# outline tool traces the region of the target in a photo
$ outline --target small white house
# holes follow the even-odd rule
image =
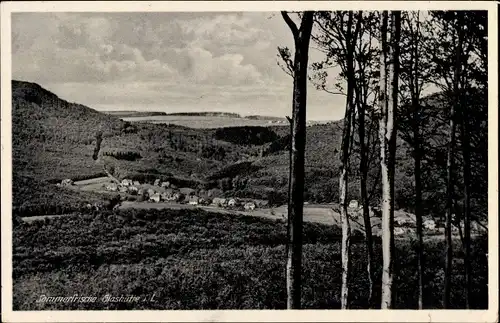
[[[132,194],[137,194],[139,190],[138,189],[136,186],[129,186],[128,188],[128,192]]]
[[[156,194],[155,190],[154,190],[150,188],[147,190],[147,192],[149,196],[154,196],[152,195]]]
[[[159,193],[154,193],[156,194],[151,195],[149,198],[150,201],[155,202],[157,203],[161,201],[161,197]]]
[[[405,234],[405,232],[404,228],[399,227],[395,227],[394,230],[394,235],[398,236],[401,235]]]
[[[349,208],[358,208],[359,206],[359,204],[357,200],[351,200],[349,203]]]
[[[106,190],[111,191],[116,191],[114,192],[118,191],[118,185],[115,183],[110,183],[106,186]]]
[[[190,196],[189,199],[189,204],[192,205],[198,205],[199,203],[199,198],[196,196]]]
[[[214,198],[213,197],[212,204],[212,205],[220,207],[225,206],[227,203],[226,199],[222,198],[216,198],[218,197]]]
[[[129,179],[123,179],[121,183],[121,185],[125,186],[129,186],[133,185],[133,181]]]
[[[70,186],[74,184],[74,182],[70,179],[64,179],[63,181],[62,179],[61,186]]]
[[[139,186],[140,184],[140,182],[138,181],[133,181],[133,185],[135,186]]]
[[[160,179],[157,179],[155,180],[153,185],[155,186],[159,186],[160,184]]]
[[[435,230],[436,228],[436,224],[434,220],[428,219],[429,220],[425,220],[423,223],[424,228],[428,230]]]
[[[254,210],[255,208],[255,204],[253,202],[249,202],[244,204],[244,209],[247,210]]]
[[[162,182],[160,186],[163,188],[168,188],[170,186],[170,182],[166,181],[168,182]]]
[[[233,198],[229,199],[227,206],[228,205],[230,207],[235,207],[239,205],[238,201],[236,199]]]
[[[119,192],[125,193],[128,192],[128,187],[123,185],[120,185],[119,188]]]

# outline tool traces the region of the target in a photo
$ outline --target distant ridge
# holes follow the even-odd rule
[[[145,117],[162,116],[182,116],[197,117],[195,116],[204,117],[215,117],[238,118],[253,120],[280,121],[285,121],[286,119],[282,117],[269,116],[257,115],[253,115],[243,116],[237,113],[212,111],[210,112],[177,112],[169,113],[157,111],[147,111],[125,110],[103,110],[99,112],[121,118]]]
[[[121,118],[122,117],[141,117],[160,116],[164,116],[168,114],[164,112],[152,111],[140,111],[120,110],[102,110],[104,111],[99,111],[105,114],[110,115]]]
[[[221,112],[178,112],[176,113],[168,113],[165,115],[172,116],[204,116],[219,117],[240,118],[242,117],[238,114],[237,113]]]

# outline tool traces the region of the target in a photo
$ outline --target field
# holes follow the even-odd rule
[[[121,210],[115,214],[108,212],[92,215],[80,215],[21,224],[13,229],[14,310],[85,309],[285,309],[285,255],[286,227],[282,222],[254,217],[218,214],[197,210],[147,210]],[[306,222],[304,232],[303,305],[310,309],[339,308],[340,278],[340,230],[335,227]],[[411,240],[398,240],[396,253],[397,277],[406,277],[396,282],[397,308],[416,308],[416,261]],[[440,308],[443,278],[442,263],[444,249],[441,241],[426,243],[425,308]],[[350,308],[366,308],[366,293],[365,256],[363,240],[360,236],[353,236],[353,264]],[[487,269],[484,253],[488,240],[475,239],[473,251],[473,308],[485,308],[487,304]],[[457,243],[455,254],[457,261],[454,268],[452,302],[454,309],[463,306],[461,252]],[[97,297],[94,303],[58,303],[36,302],[42,296],[72,296],[76,294]],[[137,295],[141,297],[141,301],[113,303],[102,298],[107,294],[117,296]],[[378,238],[376,241],[376,271],[379,278],[381,258]],[[375,291],[381,290],[378,281]]]
[[[157,116],[135,117],[127,117],[121,118],[125,121],[132,122],[148,122],[158,124],[171,124],[194,128],[205,128],[209,129],[216,128],[240,126],[267,126],[271,123],[267,120],[255,120],[243,118],[208,116],[172,116]],[[286,125],[284,122],[282,125]]]
[[[123,116],[125,117],[120,116],[122,120],[130,122],[147,122],[157,124],[170,124],[200,129],[212,129],[228,127],[261,126],[284,126],[288,125],[287,120],[272,120],[265,118],[260,119],[254,118],[235,117],[213,116],[193,116],[171,115],[157,115],[153,116]],[[308,125],[319,124],[324,124],[329,121],[310,121]]]

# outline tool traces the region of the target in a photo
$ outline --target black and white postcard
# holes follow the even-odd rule
[[[405,1],[236,2],[228,1],[46,2],[1,2],[1,13],[2,313],[4,322],[200,321],[253,322],[260,321],[331,322],[494,322],[498,320],[498,96],[497,4],[493,2]]]

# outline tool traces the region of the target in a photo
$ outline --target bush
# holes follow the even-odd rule
[[[105,156],[109,156],[119,160],[135,161],[142,158],[141,154],[137,152],[127,151],[121,152],[123,151],[119,151],[117,152],[104,152],[103,155]]]
[[[247,126],[243,127],[226,127],[217,129],[214,134],[214,139],[221,140],[244,146],[256,145],[260,145],[277,140],[279,138],[277,134],[273,131],[268,128],[264,127],[254,126]]]

